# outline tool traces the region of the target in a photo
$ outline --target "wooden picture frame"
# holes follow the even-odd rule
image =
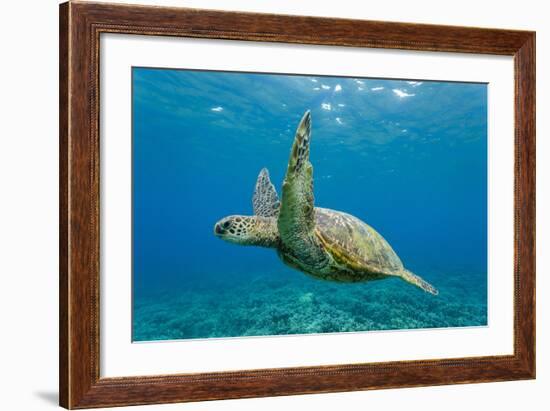
[[[198,10],[193,9],[70,2],[60,5],[60,354],[60,405],[67,408],[83,408],[330,392],[528,379],[535,378],[535,32],[291,16]],[[514,355],[324,366],[118,378],[100,378],[99,361],[100,346],[99,331],[99,263],[101,223],[99,219],[99,56],[101,32],[214,39],[246,40],[325,45],[446,52],[477,53],[513,56],[515,76],[515,130]]]

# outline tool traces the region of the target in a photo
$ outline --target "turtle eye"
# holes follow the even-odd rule
[[[230,222],[228,221],[227,221],[223,223],[223,227],[226,228],[228,228],[230,226]]]

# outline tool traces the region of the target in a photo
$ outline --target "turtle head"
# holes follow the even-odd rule
[[[279,240],[276,218],[270,217],[250,216],[234,215],[223,218],[214,225],[214,234],[218,237],[228,242],[243,245],[253,245],[267,247],[277,247]]]

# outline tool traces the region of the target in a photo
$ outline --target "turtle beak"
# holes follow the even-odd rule
[[[223,234],[224,232],[220,224],[218,223],[216,223],[214,229],[214,234],[218,236]]]

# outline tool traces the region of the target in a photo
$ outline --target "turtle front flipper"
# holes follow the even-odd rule
[[[311,131],[311,115],[308,109],[301,120],[296,132],[289,160],[286,174],[282,189],[282,200],[281,207],[278,219],[278,226],[283,242],[289,241],[297,237],[312,231],[314,223],[314,211],[313,182],[312,177],[313,169],[309,159],[309,147]]]
[[[287,170],[286,179],[295,175],[297,175],[308,165],[311,167],[309,160],[311,132],[311,114],[308,109],[304,114],[298,126],[292,148]]]
[[[271,183],[268,170],[264,167],[259,174],[256,183],[253,198],[253,206],[254,214],[258,216],[269,217],[276,217],[279,212],[280,202],[274,185]]]
[[[282,198],[278,221],[278,227],[281,240],[287,249],[292,251],[293,255],[309,266],[317,266],[325,262],[327,257],[318,243],[314,234],[315,217],[313,189],[313,168],[309,160],[309,150],[311,130],[311,112],[306,111],[297,129],[289,160],[286,174],[282,189]]]

